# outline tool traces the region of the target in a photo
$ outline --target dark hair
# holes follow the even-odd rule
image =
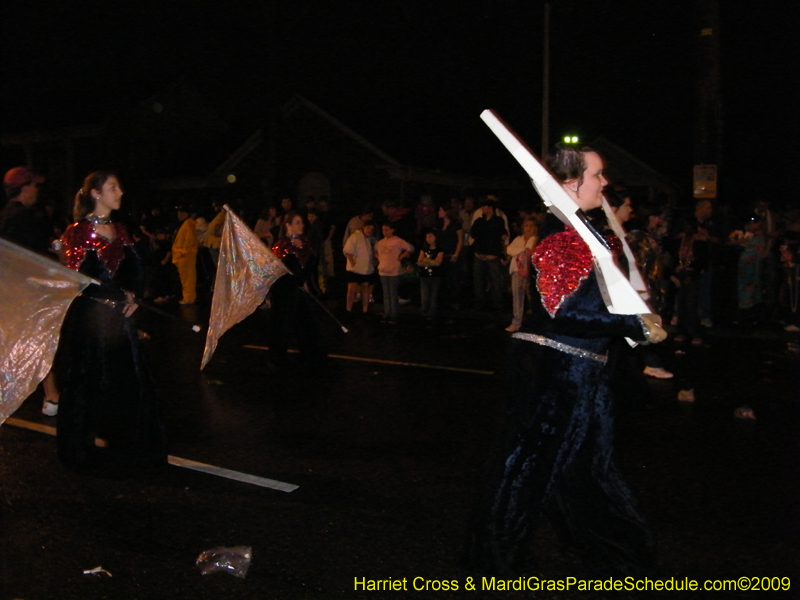
[[[433,228],[428,228],[423,231],[424,248],[428,249],[431,247],[425,239],[429,233],[430,234],[434,235],[437,245],[440,240],[440,233],[437,229]]]
[[[76,221],[80,221],[94,210],[96,201],[91,194],[92,190],[100,191],[107,180],[111,177],[116,177],[116,174],[110,171],[96,171],[91,173],[84,179],[82,187],[75,196],[73,208],[73,217]]]
[[[445,206],[441,206],[440,209],[444,210],[446,218],[453,222],[458,222],[460,219],[460,215],[458,209],[453,208]]]
[[[579,188],[583,182],[583,175],[586,168],[584,155],[591,152],[597,152],[591,146],[585,146],[577,147],[561,143],[558,143],[548,159],[548,165],[553,173],[562,183],[573,179],[577,181]]]
[[[630,194],[625,190],[617,190],[609,186],[608,186],[603,190],[603,194],[611,207],[618,208],[624,205],[626,198],[631,198]]]

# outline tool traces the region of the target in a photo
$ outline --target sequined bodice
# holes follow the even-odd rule
[[[116,233],[115,239],[110,240],[97,233],[92,223],[84,219],[68,227],[62,237],[62,241],[66,259],[66,266],[79,271],[89,251],[94,251],[107,270],[110,277],[114,276],[124,256],[124,248],[132,244],[123,225],[117,223],[112,223]]]
[[[305,235],[300,236],[284,237],[279,239],[272,248],[273,253],[280,259],[286,261],[289,256],[294,256],[301,267],[304,267],[311,257],[313,253],[312,247],[309,240]],[[293,244],[294,239],[301,241],[302,246]]]

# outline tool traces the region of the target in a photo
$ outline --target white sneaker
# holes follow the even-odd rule
[[[58,403],[50,400],[45,400],[42,407],[42,411],[41,411],[44,416],[53,417],[57,415],[58,411]]]
[[[646,366],[643,372],[644,375],[652,377],[659,379],[670,379],[674,377],[674,374],[662,368],[658,367],[654,367]]]

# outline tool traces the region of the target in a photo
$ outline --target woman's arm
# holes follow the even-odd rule
[[[403,250],[397,258],[401,261],[410,256],[414,250],[414,246],[404,240],[400,240],[402,241],[401,248]]]
[[[506,253],[511,257],[515,257],[516,256],[525,250],[525,241],[523,236],[517,236],[506,249]]]

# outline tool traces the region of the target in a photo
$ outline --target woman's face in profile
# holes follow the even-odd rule
[[[621,206],[616,209],[615,213],[618,221],[623,224],[630,220],[633,215],[633,209],[630,198],[625,198],[624,202]]]
[[[95,210],[102,209],[109,212],[120,208],[123,191],[116,177],[112,175],[108,177],[100,189],[91,191],[95,202]]]
[[[588,152],[584,154],[584,164],[586,168],[583,174],[583,180],[580,184],[575,180],[569,180],[564,183],[564,187],[569,194],[585,212],[602,206],[602,193],[603,189],[608,183],[603,174],[604,165],[601,157],[596,152]]]

